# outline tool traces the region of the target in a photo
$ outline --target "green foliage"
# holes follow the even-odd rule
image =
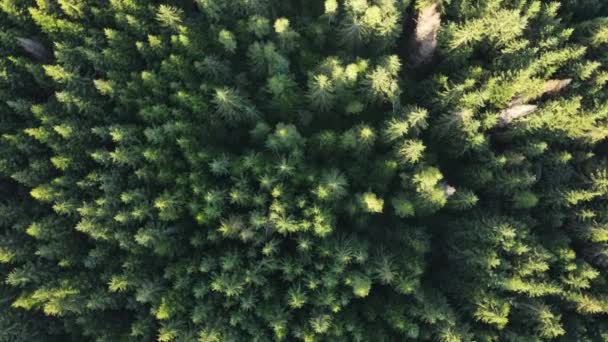
[[[156,19],[159,23],[162,26],[173,30],[177,30],[179,26],[182,22],[183,11],[182,10],[172,6],[162,4],[158,8],[156,15]]]
[[[361,194],[361,203],[364,211],[371,213],[382,213],[384,205],[384,200],[378,197],[373,193],[368,193]]]
[[[219,43],[223,46],[226,51],[230,53],[234,53],[235,52],[237,47],[237,43],[234,36],[231,32],[224,29],[219,32],[218,39]]]
[[[264,0],[199,0],[195,2],[0,0],[0,341],[309,341],[600,341],[608,338],[608,203],[608,3],[597,0],[542,1],[538,0],[316,0],[307,2]]]
[[[522,208],[526,209],[534,207],[538,204],[539,200],[537,196],[534,193],[530,192],[521,192],[515,194],[513,199],[514,203],[514,205],[513,203],[514,208]]]

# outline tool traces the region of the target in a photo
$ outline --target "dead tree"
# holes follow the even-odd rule
[[[572,81],[572,79],[563,79],[559,80],[550,80],[546,82],[544,86],[542,95],[553,95],[559,92],[568,86]]]
[[[17,37],[16,39],[19,45],[29,54],[33,57],[39,60],[44,61],[51,59],[52,55],[42,44],[35,40],[29,38]]]
[[[509,107],[500,112],[500,126],[506,126],[514,120],[518,118],[526,116],[534,112],[538,109],[537,105],[524,104],[524,100],[521,96],[517,96],[509,102]],[[559,80],[550,80],[546,82],[543,87],[543,90],[539,97],[546,95],[554,95],[556,94],[568,86],[572,81],[572,79],[563,79]]]
[[[456,192],[456,188],[446,183],[443,183],[442,186],[443,191],[446,198],[449,198],[453,196]]]
[[[518,104],[507,108],[500,112],[500,121],[499,126],[505,126],[509,124],[514,120],[528,115],[534,112],[538,109],[537,105],[522,104]]]
[[[437,48],[437,39],[438,33],[441,23],[440,13],[436,4],[432,4],[422,9],[418,14],[415,32],[411,44],[412,52],[410,56],[413,65],[415,66],[429,63],[432,59]]]

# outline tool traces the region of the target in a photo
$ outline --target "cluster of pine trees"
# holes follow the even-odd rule
[[[88,341],[231,342],[254,341],[438,341],[445,342],[608,341],[608,2],[601,0],[162,0],[0,0],[0,341]]]

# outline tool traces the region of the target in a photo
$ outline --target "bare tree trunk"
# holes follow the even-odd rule
[[[39,60],[47,60],[51,59],[52,55],[42,44],[35,40],[29,38],[17,37],[16,39],[19,45],[28,53],[35,58]]]
[[[518,118],[526,116],[536,111],[539,107],[535,105],[522,104],[518,105],[514,105],[500,112],[500,118],[501,122],[498,124],[501,126],[506,126],[514,120]]]
[[[552,95],[557,93],[567,87],[572,81],[572,79],[564,79],[560,80],[550,80],[545,83],[543,91],[543,95]]]
[[[437,46],[437,37],[441,22],[440,12],[438,10],[438,6],[434,4],[426,7],[418,13],[416,28],[414,37],[411,45],[413,50],[410,56],[413,65],[419,65],[429,63],[434,56]]]
[[[538,107],[537,105],[524,104],[524,100],[521,96],[517,96],[509,102],[509,107],[503,110],[500,114],[500,120],[501,118],[500,126],[505,126],[516,119],[530,114],[536,111]],[[543,91],[539,97],[545,95],[554,95],[568,86],[572,81],[572,79],[563,79],[559,80],[549,80],[544,85]]]

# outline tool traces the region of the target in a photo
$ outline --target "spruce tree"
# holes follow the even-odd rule
[[[254,0],[174,2],[58,0],[0,0],[0,341],[207,341],[600,341],[608,339],[608,217],[606,213],[608,194],[608,4],[598,0],[541,1],[537,0],[334,0],[292,1]]]

